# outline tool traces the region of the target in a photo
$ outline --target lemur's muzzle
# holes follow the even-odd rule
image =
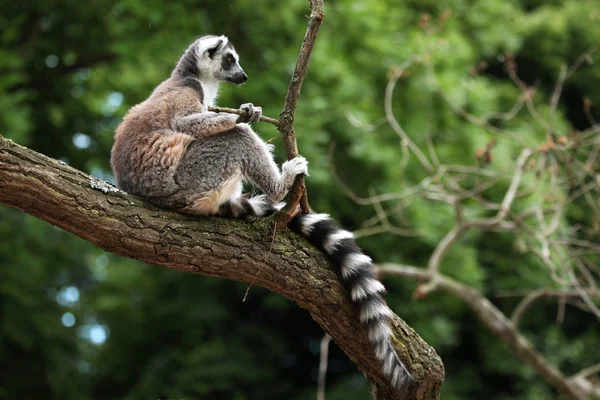
[[[231,78],[230,82],[236,84],[236,85],[240,85],[246,82],[248,78],[248,76],[242,71],[243,72],[237,73]]]

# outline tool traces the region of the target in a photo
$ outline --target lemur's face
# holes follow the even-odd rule
[[[244,71],[239,64],[239,57],[233,46],[224,35],[219,37],[209,37],[200,39],[198,45],[198,51],[199,57],[198,62],[198,66],[201,76],[237,85],[243,84],[248,78]]]

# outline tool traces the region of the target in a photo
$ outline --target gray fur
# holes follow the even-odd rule
[[[190,198],[200,193],[205,193],[209,192],[231,177],[239,170],[246,179],[257,185],[269,198],[273,202],[277,202],[283,199],[292,185],[298,170],[287,168],[289,162],[284,163],[282,175],[273,159],[269,148],[247,124],[238,124],[235,128],[202,140],[198,140],[191,144],[175,175],[175,180],[179,186],[186,189],[181,193]]]
[[[235,114],[219,113],[206,111],[201,113],[197,113],[190,115],[176,118],[173,122],[173,129],[179,132],[185,133],[198,139],[200,139],[232,129],[237,125],[239,117]]]
[[[118,186],[128,192],[142,197],[153,203],[185,213],[206,215],[219,214],[238,216],[245,214],[255,215],[272,210],[274,206],[262,204],[260,198],[252,201],[242,198],[242,178],[251,181],[267,195],[271,202],[278,202],[287,194],[297,174],[307,174],[306,161],[302,156],[284,163],[282,173],[272,158],[272,146],[265,144],[246,122],[258,122],[263,110],[249,103],[241,105],[242,115],[209,112],[206,107],[216,100],[219,82],[241,84],[248,78],[239,64],[239,55],[225,36],[203,36],[190,46],[179,61],[170,78],[158,86],[147,100],[131,109],[117,129],[111,162]]]

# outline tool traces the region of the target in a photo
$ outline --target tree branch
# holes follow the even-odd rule
[[[208,108],[207,106],[208,111],[216,112],[219,113],[223,113],[221,112],[239,115],[245,115],[246,111],[238,109],[236,109],[225,107],[213,107],[209,106]],[[272,124],[277,127],[279,127],[279,121],[273,118],[272,118],[265,116],[261,116],[260,121],[267,122]]]
[[[326,374],[328,365],[328,361],[329,345],[332,338],[329,334],[325,333],[321,340],[320,347],[320,360],[318,374],[317,400],[325,400],[325,393],[326,389],[325,385],[326,379]]]
[[[530,292],[522,299],[513,312],[511,316],[511,321],[517,329],[523,316],[536,301],[543,298],[556,298],[560,299],[573,298],[581,298],[581,292],[574,290],[563,290],[543,289],[539,289]],[[594,291],[596,290],[587,292],[588,297],[600,298],[600,291]]]
[[[436,288],[464,301],[484,324],[487,328],[500,338],[526,363],[530,366],[543,378],[568,399],[577,400],[584,400],[588,398],[583,388],[565,376],[545,359],[518,330],[508,318],[484,296],[473,288],[438,273],[433,273],[425,269],[409,266],[393,264],[382,264],[378,269],[381,276],[399,276],[406,277],[423,282],[436,281]]]
[[[320,25],[324,16],[324,7],[323,0],[310,0],[311,12],[306,33],[301,48],[292,78],[286,95],[284,108],[279,117],[279,123],[278,128],[280,132],[283,145],[289,160],[299,155],[293,125],[298,101],[302,85]],[[282,210],[288,222],[295,212],[297,205],[300,204],[303,214],[309,213],[309,208],[304,180],[304,176],[298,176],[295,181],[290,193],[286,207]]]
[[[329,268],[325,257],[303,239],[286,229],[279,229],[270,257],[262,264],[273,238],[273,217],[250,223],[213,217],[195,218],[159,209],[119,190],[107,183],[76,170],[65,164],[18,145],[0,136],[0,203],[23,211],[68,231],[107,251],[123,256],[177,270],[248,282],[256,278],[256,283],[284,296],[306,309],[358,366],[378,390],[378,400],[398,398],[382,371],[379,363],[375,358],[365,330],[337,275]],[[399,318],[394,316],[392,323],[395,336],[394,342],[401,358],[419,381],[411,390],[407,400],[430,400],[439,399],[444,373],[441,361],[433,349]]]
[[[600,385],[592,382],[597,382],[598,378],[588,379],[590,378],[596,375],[596,376],[600,377],[600,363],[599,363],[592,366],[585,368],[576,374],[571,377],[570,379],[574,384],[578,384],[591,398],[600,398]]]

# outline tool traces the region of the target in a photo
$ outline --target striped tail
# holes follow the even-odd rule
[[[286,203],[272,203],[265,194],[248,198],[241,197],[230,199],[219,206],[219,216],[230,218],[234,218],[251,221],[261,217],[265,217],[273,214],[279,210]]]
[[[327,255],[331,262],[340,269],[343,282],[350,294],[353,302],[358,306],[360,313],[360,320],[366,327],[368,331],[368,336],[374,348],[376,357],[382,364],[383,371],[398,390],[403,391],[415,380],[399,358],[390,340],[392,333],[389,323],[392,313],[382,297],[384,286],[376,279],[371,259],[361,251],[355,242],[351,232],[337,228],[327,214],[315,214],[304,215],[298,214],[289,222],[288,226],[291,230],[304,236],[316,247]],[[231,200],[220,206],[220,216],[237,218],[250,221],[270,215],[281,209],[284,203],[273,204],[265,195],[248,198],[242,197]]]
[[[369,339],[374,347],[376,357],[382,364],[383,370],[397,390],[403,390],[413,382],[414,378],[399,358],[390,340],[392,333],[389,323],[392,313],[383,299],[382,294],[385,290],[383,284],[376,279],[371,259],[361,251],[355,242],[351,232],[336,228],[328,214],[309,214],[307,215],[298,215],[292,219],[288,225],[290,229],[306,237],[311,243],[328,256],[332,263],[336,265],[340,270],[343,282],[350,294],[352,300],[358,307],[360,311],[360,321],[367,327]]]

